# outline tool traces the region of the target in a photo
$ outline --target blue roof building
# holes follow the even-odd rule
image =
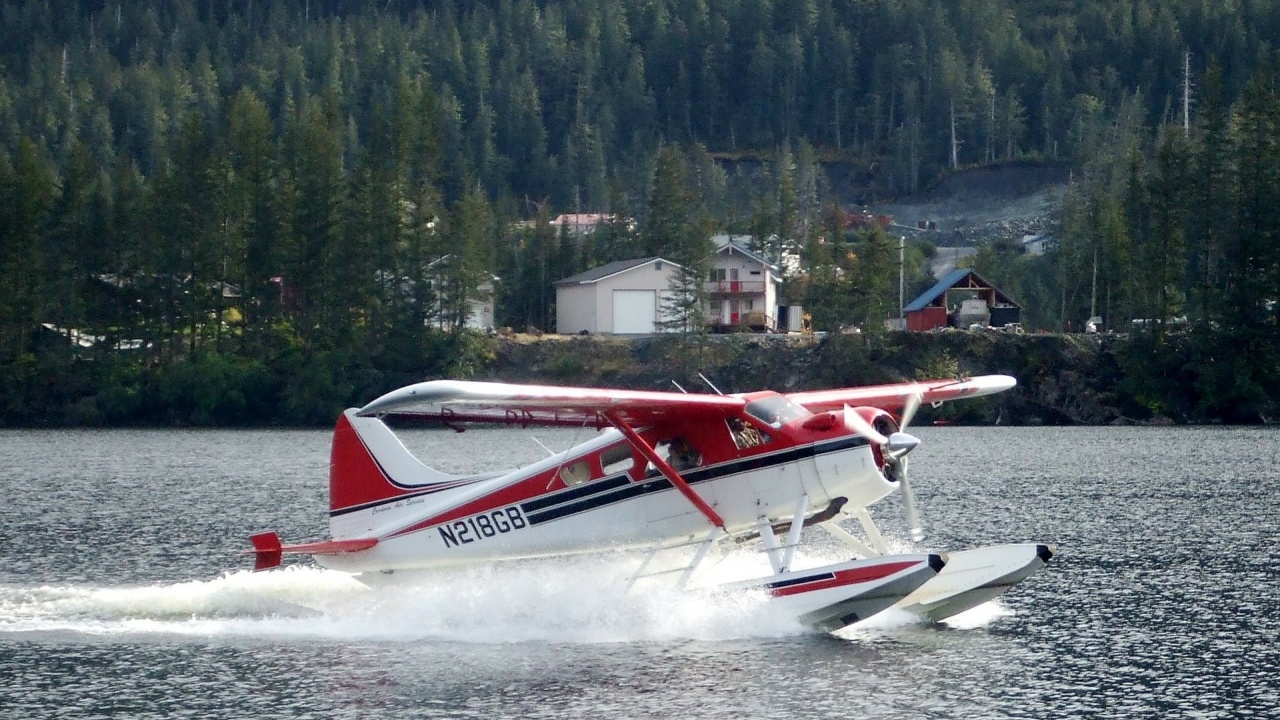
[[[925,331],[948,326],[967,327],[968,323],[961,316],[981,318],[982,324],[999,327],[1020,322],[1020,305],[973,270],[966,268],[958,268],[949,273],[904,308],[908,330]]]

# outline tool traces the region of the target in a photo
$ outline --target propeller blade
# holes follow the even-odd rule
[[[902,494],[902,500],[909,532],[913,541],[919,542],[924,539],[924,532],[917,508],[914,493],[908,478],[907,458],[903,457],[898,460],[900,464],[899,475],[899,483]]]
[[[849,429],[858,433],[872,442],[882,446],[886,445],[890,440],[874,428],[872,424],[846,404],[843,409],[843,417],[845,425]]]
[[[901,420],[899,424],[899,429],[904,432],[910,424],[913,418],[923,401],[923,394],[918,391],[907,398],[901,416]]]

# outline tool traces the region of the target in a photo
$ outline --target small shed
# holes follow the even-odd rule
[[[610,263],[556,282],[556,331],[561,334],[598,333],[629,335],[654,333],[658,331],[663,313],[663,301],[669,296],[673,277],[680,266],[660,257],[649,257]]]
[[[948,326],[966,328],[975,323],[995,327],[1020,323],[1020,305],[973,270],[962,268],[949,273],[904,308],[908,331],[925,331]]]

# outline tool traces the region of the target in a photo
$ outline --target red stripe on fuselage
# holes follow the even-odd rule
[[[909,561],[907,562],[891,562],[869,567],[848,569],[836,572],[835,577],[816,579],[812,582],[796,584],[770,590],[770,595],[776,597],[786,596],[882,579],[907,568],[919,565],[926,561]]]

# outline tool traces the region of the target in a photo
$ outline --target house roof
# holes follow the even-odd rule
[[[427,263],[426,269],[430,271],[438,269],[445,269],[445,267],[454,257],[454,253],[447,253]],[[489,279],[484,282],[500,282],[501,278],[488,272]]]
[[[732,235],[715,235],[712,239],[717,246],[716,254],[726,251],[740,253],[768,268],[777,279],[781,279],[780,268],[746,246],[739,238],[750,241],[751,236],[747,235],[736,236]]]
[[[612,215],[601,213],[578,213],[576,214],[560,214],[554,219],[550,221],[551,225],[559,226],[582,227],[594,227],[595,225],[612,221],[613,217]]]
[[[928,290],[919,296],[904,308],[904,312],[911,312],[918,311],[930,305],[947,291],[971,275],[977,284],[995,291],[996,299],[1017,307],[1019,305],[993,285],[970,268],[959,268],[950,272]]]
[[[667,262],[674,267],[681,266],[657,256],[643,258],[617,261],[556,281],[554,285],[579,284],[585,284],[594,283],[609,277],[641,267],[655,261]]]

